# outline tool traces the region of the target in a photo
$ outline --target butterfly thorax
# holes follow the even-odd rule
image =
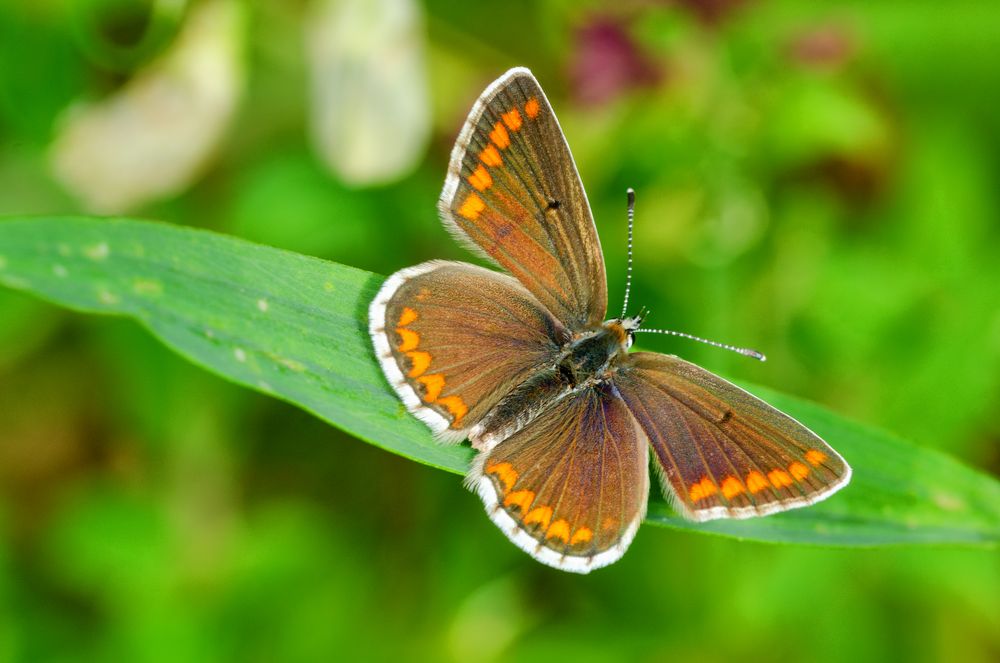
[[[626,318],[621,320],[610,320],[598,327],[581,332],[563,346],[556,356],[554,362],[511,390],[472,431],[470,436],[475,446],[489,446],[495,441],[509,436],[526,425],[548,406],[572,393],[591,387],[610,378],[619,362],[626,356],[633,339],[633,330],[638,327],[639,318]]]
[[[591,382],[605,378],[614,367],[618,360],[626,354],[632,342],[631,319],[621,320],[606,321],[600,328],[581,334],[566,346],[556,366],[556,370],[562,379],[572,388]]]

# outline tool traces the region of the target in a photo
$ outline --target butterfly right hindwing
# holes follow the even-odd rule
[[[543,563],[568,571],[585,573],[618,560],[629,545],[645,513],[648,494],[648,441],[613,385],[605,381],[576,391],[551,404],[528,424],[480,456],[467,481],[479,493],[496,525],[517,545]]]

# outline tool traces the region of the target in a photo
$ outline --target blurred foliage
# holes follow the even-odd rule
[[[305,37],[313,1],[244,3],[242,63],[246,78],[234,115],[185,190],[129,209],[134,214],[219,231],[384,273],[433,257],[469,259],[439,226],[434,207],[456,130],[481,88],[512,64],[532,67],[550,96],[576,155],[605,246],[611,293],[624,281],[624,189],[638,190],[635,300],[652,308],[654,324],[761,348],[771,359],[764,366],[678,340],[646,341],[647,347],[680,354],[708,367],[800,395],[1000,474],[1000,135],[1000,14],[990,2],[820,2],[709,0],[594,2],[422,3],[424,37],[407,56],[424,60],[433,127],[429,147],[416,169],[377,187],[349,186],[330,173],[310,137],[310,79]],[[646,528],[620,563],[584,579],[544,568],[507,543],[456,479],[357,442],[292,407],[234,387],[178,359],[129,322],[84,318],[4,289],[0,294],[0,660],[316,660],[339,656],[441,660],[666,658],[824,660],[996,660],[1000,655],[1000,567],[995,551],[920,548],[862,551],[763,546]],[[0,1],[0,214],[85,212],[55,177],[50,154],[72,108],[116,94],[160,61],[201,1]]]

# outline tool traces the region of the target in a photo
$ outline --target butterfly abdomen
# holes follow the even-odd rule
[[[624,333],[618,333],[613,324],[608,324],[565,345],[560,353],[555,365],[534,375],[510,391],[469,434],[474,446],[479,449],[489,449],[498,441],[508,437],[528,424],[544,410],[566,395],[592,385],[603,378],[617,355],[625,352]]]
[[[564,372],[557,368],[542,371],[531,377],[510,391],[470,432],[470,438],[475,448],[483,449],[491,447],[498,441],[508,437],[528,424],[539,414],[549,406],[572,391],[575,385]]]

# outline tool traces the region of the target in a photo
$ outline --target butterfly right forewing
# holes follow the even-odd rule
[[[846,485],[852,472],[842,457],[813,432],[795,420],[734,385],[697,366],[673,356],[642,352],[629,355],[614,380],[633,415],[645,432],[654,451],[667,494],[686,517],[700,521],[722,518],[748,518],[808,505],[820,501]]]

